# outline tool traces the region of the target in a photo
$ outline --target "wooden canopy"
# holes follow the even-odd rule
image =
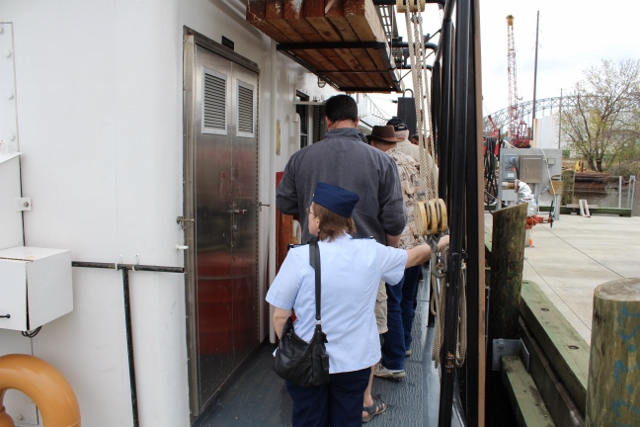
[[[247,21],[273,39],[278,43],[278,50],[290,57],[337,89],[347,92],[402,92],[399,72],[396,68],[378,10],[371,0],[248,0],[247,9]]]

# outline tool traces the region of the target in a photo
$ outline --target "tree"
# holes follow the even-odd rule
[[[607,170],[611,165],[637,150],[637,141],[640,136],[639,120],[640,116],[640,60],[622,60],[615,64],[608,60],[603,60],[599,67],[594,66],[584,71],[582,80],[576,84],[562,113],[561,122],[562,132],[570,142],[573,149],[580,152],[591,168],[597,171]]]

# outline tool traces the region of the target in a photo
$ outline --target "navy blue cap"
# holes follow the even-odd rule
[[[387,125],[390,125],[394,126],[394,130],[397,131],[401,131],[408,130],[408,128],[404,122],[403,122],[399,117],[395,116],[387,122]]]
[[[339,215],[345,217],[351,217],[356,204],[359,200],[359,196],[355,193],[334,185],[322,182],[318,182],[314,191],[312,201],[317,204],[322,206]]]

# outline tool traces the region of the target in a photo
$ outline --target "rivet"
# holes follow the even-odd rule
[[[14,94],[11,92],[7,92],[6,95],[7,99],[12,99],[14,98]]]
[[[13,55],[12,54],[11,50],[7,49],[3,52],[5,57],[9,58]]]

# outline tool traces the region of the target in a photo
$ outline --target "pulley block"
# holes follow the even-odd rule
[[[398,13],[406,13],[407,9],[411,12],[424,12],[426,0],[396,0],[396,8]]]
[[[446,205],[442,199],[432,199],[427,201],[419,201],[414,204],[414,219],[417,231],[422,235],[432,235],[441,232],[446,231],[448,227],[448,221]]]

